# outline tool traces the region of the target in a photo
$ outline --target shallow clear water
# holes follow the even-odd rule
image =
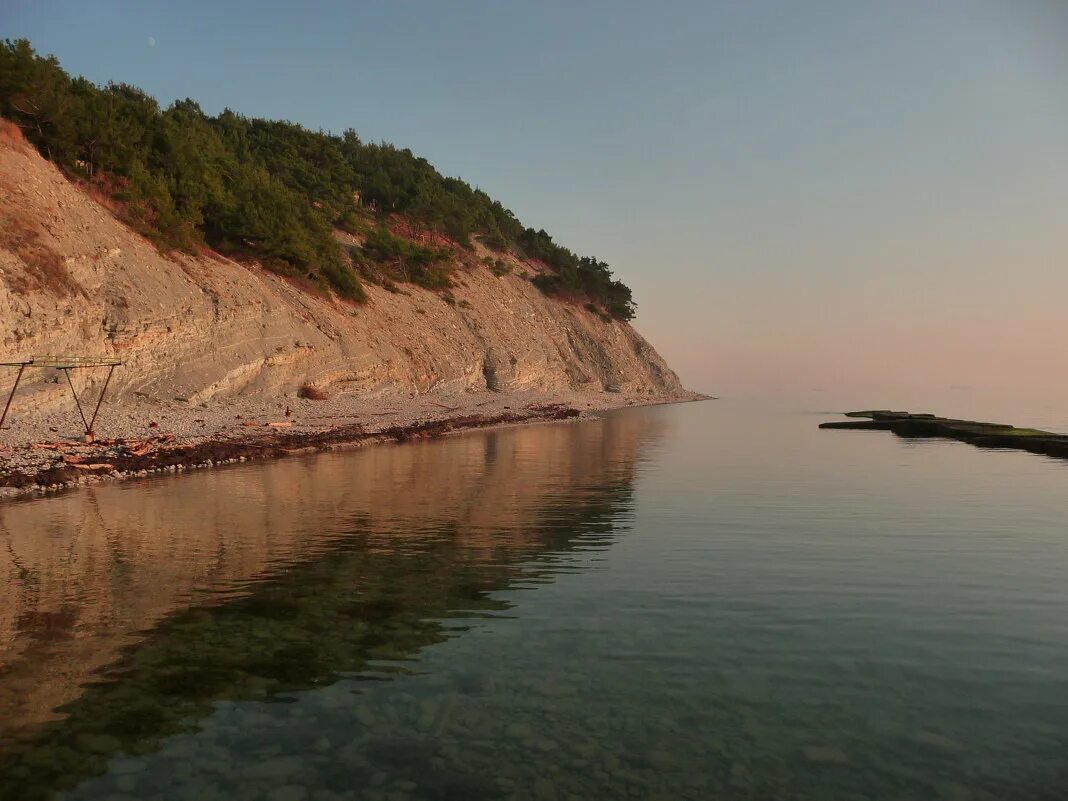
[[[819,432],[818,417],[722,402],[621,411],[598,421],[519,428],[104,487],[0,509],[0,799],[269,799],[273,801],[367,799],[1057,799],[1065,797],[1068,776],[1068,464],[1021,452],[984,451],[956,442],[900,439],[886,432]]]

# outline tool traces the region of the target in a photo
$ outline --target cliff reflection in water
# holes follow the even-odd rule
[[[380,679],[410,671],[419,650],[461,633],[479,615],[498,615],[508,608],[491,593],[553,571],[552,558],[577,547],[605,546],[629,507],[631,482],[639,452],[659,432],[658,416],[625,414],[583,424],[507,429],[412,445],[385,447],[133,484],[108,486],[0,510],[0,797],[47,798],[108,770],[108,761],[120,753],[151,755],[168,736],[194,730],[223,701],[266,700],[335,682],[339,677]]]

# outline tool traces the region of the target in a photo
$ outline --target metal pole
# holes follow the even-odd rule
[[[80,415],[87,435],[90,433],[90,428],[86,420],[77,394],[70,376],[69,368],[60,368],[65,372]]]
[[[104,385],[102,389],[92,417],[89,424],[89,429],[86,433],[92,433],[92,429],[96,419],[111,378],[115,368],[115,365],[111,365]]]
[[[0,414],[0,429],[2,429],[12,402],[15,393],[19,384],[22,375],[25,368],[25,364],[19,366],[19,370],[13,387],[9,395],[2,414]]]

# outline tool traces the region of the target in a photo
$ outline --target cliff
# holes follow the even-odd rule
[[[124,361],[109,390],[110,398],[198,402],[225,397],[290,395],[307,382],[336,395],[401,394],[472,391],[613,392],[667,399],[684,393],[677,377],[658,354],[627,322],[611,321],[578,305],[545,296],[530,281],[542,268],[509,256],[510,272],[499,277],[480,261],[489,252],[478,246],[457,271],[451,297],[406,284],[399,292],[368,284],[368,302],[359,305],[317,293],[252,264],[242,264],[206,250],[197,256],[160,252],[44,159],[9,126],[0,138],[0,362],[53,354],[111,356]],[[15,402],[15,411],[70,403],[54,371],[28,372]],[[75,379],[86,384],[102,380],[91,371],[78,371]]]

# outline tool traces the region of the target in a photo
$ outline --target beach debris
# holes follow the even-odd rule
[[[65,374],[85,431],[85,442],[92,442],[94,437],[93,428],[98,415],[115,368],[122,365],[121,361],[106,358],[75,356],[43,356],[21,361],[0,363],[0,367],[18,367],[18,373],[0,416],[0,429],[7,418],[13,398],[26,368],[51,368],[61,371]],[[70,370],[96,368],[107,367],[108,372],[91,417],[87,420],[81,402],[70,375]]]

